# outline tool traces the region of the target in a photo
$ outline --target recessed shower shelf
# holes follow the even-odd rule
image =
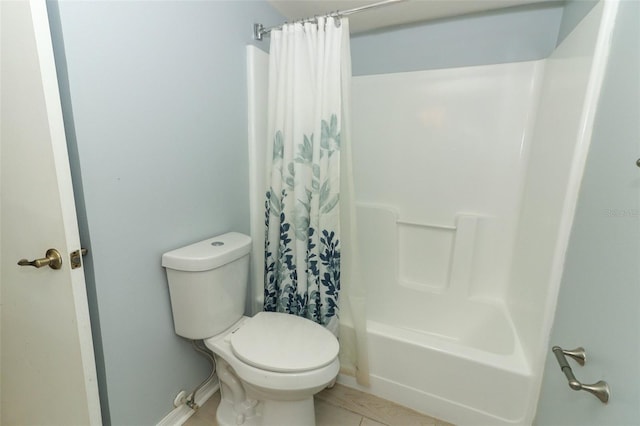
[[[437,229],[456,230],[458,226],[452,225],[444,225],[436,224],[422,223],[410,221],[401,220],[397,219],[399,220],[396,220],[396,224],[400,225],[431,228]]]

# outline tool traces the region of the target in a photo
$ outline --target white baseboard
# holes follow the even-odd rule
[[[196,412],[190,408],[185,404],[183,404],[173,410],[158,423],[157,426],[181,426]],[[196,403],[201,407],[219,388],[219,384],[216,376],[200,389],[196,395]]]

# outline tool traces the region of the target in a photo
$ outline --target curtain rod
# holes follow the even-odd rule
[[[363,11],[371,9],[389,5],[393,3],[401,2],[406,0],[384,0],[379,2],[354,8],[340,11],[330,12],[319,16],[332,17],[339,17],[346,16]],[[262,24],[256,23],[253,28],[254,30],[254,39],[259,41],[263,40],[263,36],[270,34],[272,30],[281,29],[284,24],[267,28],[265,28]],[[318,16],[311,18],[307,18],[295,21],[292,23],[299,23],[312,22],[316,20]]]

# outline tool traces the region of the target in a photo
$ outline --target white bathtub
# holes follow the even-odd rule
[[[524,419],[533,397],[535,383],[529,362],[508,312],[500,301],[483,300],[473,295],[472,256],[466,251],[478,246],[475,240],[476,228],[481,226],[483,219],[462,215],[453,226],[404,223],[398,219],[398,213],[389,207],[358,204],[359,239],[363,275],[367,296],[367,323],[371,378],[371,387],[361,389],[435,417],[461,425],[490,425],[527,423]],[[357,387],[351,377],[341,376],[338,381],[349,386]],[[402,232],[404,226],[412,226],[411,238],[406,239]],[[436,279],[440,275],[446,284],[438,285]],[[443,256],[435,257],[430,253],[443,252]]]
[[[386,310],[384,316],[376,315],[376,311],[371,311],[367,323],[371,378],[371,388],[358,387],[352,377],[340,375],[339,382],[366,391],[429,415],[460,425],[484,425],[521,424],[533,395],[534,385],[533,377],[510,320],[504,309],[486,304],[469,302],[461,306],[459,301],[448,301],[443,297],[435,296],[420,310],[411,304],[424,304],[424,297],[406,299],[404,309],[396,310],[395,317]],[[423,325],[422,329],[416,328],[416,324]],[[411,291],[402,296],[409,296]]]

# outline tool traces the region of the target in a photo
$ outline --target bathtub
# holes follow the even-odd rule
[[[438,309],[411,310],[409,298],[405,309],[396,312],[396,318],[386,310],[384,317],[371,313],[367,322],[368,346],[370,360],[371,386],[367,388],[359,387],[351,376],[340,375],[338,382],[373,394],[437,418],[459,425],[499,425],[522,424],[527,405],[534,396],[533,376],[507,313],[498,306],[469,302],[462,307],[443,298],[434,297],[429,305]],[[425,324],[424,330],[410,324]]]
[[[463,214],[454,226],[402,222],[392,208],[360,204],[357,209],[360,232],[359,239],[363,273],[367,296],[367,326],[371,384],[369,388],[360,388],[350,376],[339,376],[340,383],[366,391],[437,418],[460,425],[506,425],[527,423],[524,419],[530,403],[534,398],[535,382],[531,367],[508,311],[499,300],[482,299],[474,295],[470,283],[470,269],[473,263],[462,249],[477,246],[474,241],[479,220]],[[449,260],[435,258],[436,268],[441,267],[442,271],[434,271],[424,261],[413,268],[405,258],[409,252],[430,251],[428,244],[445,245],[432,250],[450,253]],[[446,276],[447,285],[439,286],[428,278]],[[405,241],[401,229],[410,225],[412,239]],[[414,276],[419,269],[425,272],[420,281]],[[424,241],[414,239],[424,231]],[[444,234],[434,238],[433,232]]]

